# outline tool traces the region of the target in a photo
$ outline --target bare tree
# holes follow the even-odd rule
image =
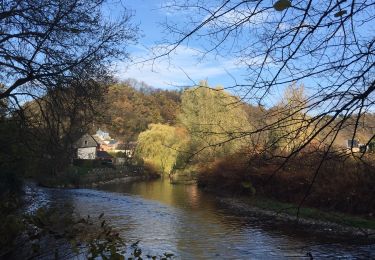
[[[22,143],[27,146],[34,156],[50,158],[55,167],[66,163],[72,155],[71,146],[79,134],[86,130],[95,113],[96,108],[106,90],[106,86],[112,82],[112,62],[128,59],[127,46],[137,41],[137,26],[131,22],[132,14],[124,8],[114,15],[105,13],[104,6],[109,3],[105,0],[95,0],[91,1],[81,0],[48,0],[44,1],[34,0],[23,1],[19,0],[0,0],[0,95],[1,123],[9,123],[18,125],[16,143]],[[13,160],[17,161],[19,156],[12,154]],[[8,163],[9,159],[0,162]],[[9,127],[3,124],[4,128]]]
[[[277,154],[287,161],[316,140],[320,140],[319,149],[324,151],[321,163],[317,164],[317,169],[302,204],[308,195],[324,160],[332,149],[340,131],[345,128],[350,127],[352,134],[352,140],[356,138],[361,121],[367,113],[374,112],[375,72],[375,2],[367,0],[341,0],[327,1],[277,0],[273,1],[235,0],[208,1],[198,0],[171,0],[163,7],[175,12],[184,14],[185,22],[181,23],[169,20],[165,25],[169,35],[156,51],[156,59],[170,55],[181,46],[192,46],[202,51],[202,58],[208,55],[235,58],[247,67],[247,75],[244,82],[235,82],[233,86],[228,86],[239,94],[243,101],[264,105],[282,89],[297,82],[305,84],[306,98],[295,107],[286,106],[268,110],[261,119],[263,123],[250,132],[243,133],[243,137],[266,132],[271,133],[280,129],[294,129],[284,135],[278,135],[277,139],[302,140],[298,145],[292,144],[289,152]],[[275,140],[264,147],[264,151],[269,151],[280,140]],[[290,127],[296,124],[296,118],[301,118],[300,127]],[[370,143],[375,137],[374,135],[365,142]]]
[[[222,1],[174,0],[163,6],[177,12],[183,12],[187,23],[165,23],[169,33],[168,40],[159,49],[156,58],[168,56],[181,45],[190,45],[203,49],[202,56],[210,54],[225,57],[235,57],[247,66],[246,82],[232,86],[245,101],[263,104],[268,97],[273,95],[282,88],[295,82],[304,82],[308,93],[305,104],[301,109],[313,116],[306,118],[309,126],[314,129],[300,146],[295,148],[297,152],[319,135],[330,136],[341,129],[349,118],[359,118],[366,112],[372,112],[375,86],[375,37],[373,29],[375,25],[375,2],[366,0],[356,1],[326,1],[322,2],[281,0],[275,1],[228,0]],[[257,131],[279,127],[280,123],[287,124],[292,116],[288,115]],[[354,137],[358,127],[354,127]]]
[[[125,10],[116,22],[104,15],[102,8],[106,0],[95,0],[91,1],[77,0],[72,1],[64,0],[49,0],[43,1],[31,0],[27,1],[13,0],[1,0],[0,5],[0,81],[3,86],[0,92],[0,100],[7,99],[13,104],[17,104],[28,96],[32,98],[43,95],[57,86],[63,86],[74,78],[81,77],[87,77],[99,81],[107,78],[110,71],[109,66],[114,59],[127,59],[126,46],[135,41],[137,29],[131,22],[131,14]]]
[[[69,82],[69,86],[59,86],[42,97],[35,99],[24,104],[12,117],[13,121],[17,121],[25,133],[20,133],[19,139],[27,148],[33,160],[39,164],[38,169],[41,172],[43,168],[47,173],[57,173],[62,171],[71,162],[75,155],[74,150],[74,142],[79,139],[82,135],[90,130],[98,112],[98,108],[102,102],[107,88],[106,83],[82,79],[78,79]]]

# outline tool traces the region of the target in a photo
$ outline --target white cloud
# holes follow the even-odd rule
[[[241,25],[242,26],[256,26],[262,24],[267,21],[272,17],[270,12],[263,9],[259,9],[255,10],[254,8],[238,8],[229,11],[225,10],[215,16],[219,18],[215,18],[212,22],[208,23],[207,27],[214,26],[218,25],[222,27],[223,25],[228,27]],[[211,15],[207,15],[201,22],[205,21],[210,18]]]
[[[118,64],[118,76],[120,79],[133,78],[143,81],[152,86],[160,88],[167,88],[173,86],[180,86],[193,85],[192,81],[197,82],[203,79],[218,81],[218,80],[224,84],[230,78],[230,74],[235,74],[244,69],[245,65],[235,58],[224,59],[223,57],[215,57],[209,54],[202,59],[198,59],[202,54],[201,50],[194,49],[186,46],[181,46],[168,57],[165,57],[141,63],[138,61],[144,60],[149,51],[143,48],[132,55],[139,57],[135,59],[135,63],[127,65],[123,64]],[[155,46],[161,48],[165,46]]]

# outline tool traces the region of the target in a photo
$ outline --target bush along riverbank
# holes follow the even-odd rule
[[[49,175],[41,175],[37,177],[37,181],[40,186],[48,187],[67,188],[85,188],[94,187],[108,183],[125,182],[154,179],[160,177],[152,168],[145,166],[126,165],[118,166],[104,166],[80,165],[69,165],[66,170],[53,176]]]
[[[18,213],[20,208],[25,204],[23,197],[22,182],[15,170],[12,168],[8,168],[3,166],[0,172],[0,239],[0,259],[3,259],[2,254],[6,249],[9,245],[13,244],[17,237],[23,229],[23,222]]]
[[[241,200],[241,207],[254,207],[275,213],[279,212],[288,217],[308,219],[313,222],[321,221],[335,223],[341,226],[356,228],[359,233],[369,236],[374,236],[375,230],[375,220],[374,216],[375,206],[375,168],[372,162],[372,158],[363,158],[367,163],[363,163],[351,157],[344,159],[336,154],[331,154],[322,165],[320,171],[316,175],[316,167],[322,157],[317,153],[304,154],[302,153],[283,166],[283,160],[275,158],[268,158],[263,155],[255,155],[250,158],[238,154],[217,160],[200,168],[198,176],[198,185],[202,188],[220,195],[224,194],[237,197],[246,198]],[[309,187],[315,177],[314,185]]]

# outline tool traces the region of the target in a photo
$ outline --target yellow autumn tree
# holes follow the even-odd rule
[[[150,164],[154,166],[160,173],[165,174],[170,174],[176,164],[179,152],[184,150],[188,141],[188,136],[186,130],[180,127],[175,127],[167,125],[159,124],[150,124],[147,130],[141,133],[138,138],[138,143],[136,151],[136,156],[142,158],[145,162]]]
[[[272,120],[273,128],[270,134],[270,142],[282,151],[290,152],[299,147],[308,137],[311,132],[309,122],[309,118],[305,111],[305,107],[307,106],[307,101],[303,84],[298,87],[295,83],[288,86],[284,91],[283,98],[275,110]]]
[[[188,131],[191,139],[189,145],[189,150],[190,154],[196,154],[195,158],[201,161],[212,160],[216,158],[236,152],[242,147],[248,145],[246,134],[251,128],[246,112],[243,108],[243,104],[234,96],[225,91],[222,87],[210,88],[207,83],[203,81],[200,85],[186,90],[182,93],[181,112],[179,119],[180,123],[184,125]]]

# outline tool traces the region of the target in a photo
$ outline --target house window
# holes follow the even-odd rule
[[[86,140],[85,139],[84,144],[87,145],[88,141]]]

